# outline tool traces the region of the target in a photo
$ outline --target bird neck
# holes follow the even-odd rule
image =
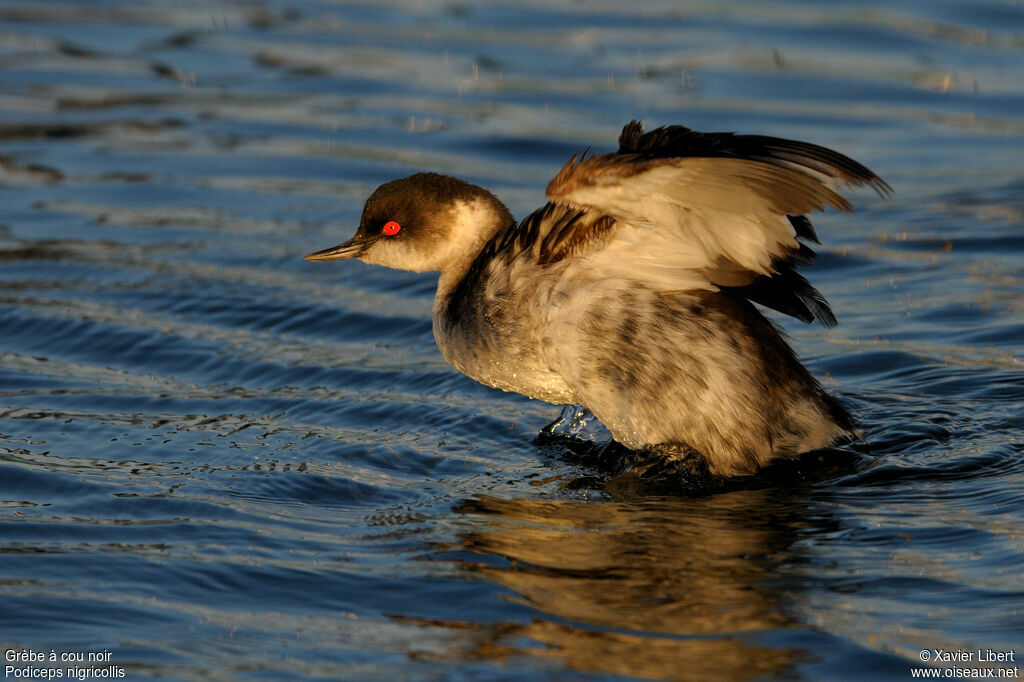
[[[491,249],[487,248],[496,235],[515,224],[513,216],[504,204],[488,192],[487,195],[470,201],[460,202],[454,208],[452,214],[450,243],[457,246],[451,253],[441,268],[435,306],[449,297],[468,274],[477,258],[487,258]]]

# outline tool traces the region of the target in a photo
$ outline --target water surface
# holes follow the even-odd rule
[[[1003,0],[883,2],[384,2],[165,2],[8,0],[0,5],[0,641],[6,650],[108,651],[130,679],[909,679],[923,649],[1024,651],[1024,163],[1024,7]],[[436,277],[350,264],[315,265],[299,257],[350,237],[366,195],[379,183],[424,169],[454,174],[492,189],[521,217],[541,203],[546,180],[579,148],[613,149],[620,125],[630,120],[793,137],[832,146],[867,164],[896,189],[891,199],[856,192],[857,213],[818,217],[822,256],[807,274],[830,300],[841,324],[834,330],[783,322],[802,359],[856,415],[871,445],[766,475],[750,484],[695,496],[646,490],[562,444],[534,441],[558,408],[478,386],[445,364],[431,336],[430,309]]]

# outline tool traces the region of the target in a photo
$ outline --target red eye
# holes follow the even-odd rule
[[[398,233],[402,229],[399,223],[395,221],[389,221],[385,223],[381,231],[383,235],[392,236]]]

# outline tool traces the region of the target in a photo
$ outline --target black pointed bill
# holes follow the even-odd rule
[[[368,245],[365,241],[353,239],[339,245],[309,254],[304,256],[304,260],[317,262],[322,261],[329,261],[352,258],[360,256],[365,250]]]

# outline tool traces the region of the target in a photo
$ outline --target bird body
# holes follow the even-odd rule
[[[382,185],[367,200],[356,236],[347,243],[307,256],[310,261],[349,258],[415,271],[440,270],[432,327],[440,350],[455,368],[483,384],[553,403],[582,404],[601,420],[617,441],[630,448],[665,452],[696,451],[705,457],[712,473],[724,476],[750,474],[773,460],[828,446],[858,431],[849,415],[804,368],[771,322],[750,301],[757,302],[808,322],[836,323],[826,301],[794,268],[815,256],[805,242],[818,240],[804,214],[827,206],[850,210],[834,186],[869,184],[882,193],[889,187],[861,164],[823,147],[777,138],[696,132],[680,125],[644,132],[636,121],[623,128],[618,152],[597,156],[574,156],[547,186],[548,203],[518,223],[493,193],[455,178],[424,172]]]

